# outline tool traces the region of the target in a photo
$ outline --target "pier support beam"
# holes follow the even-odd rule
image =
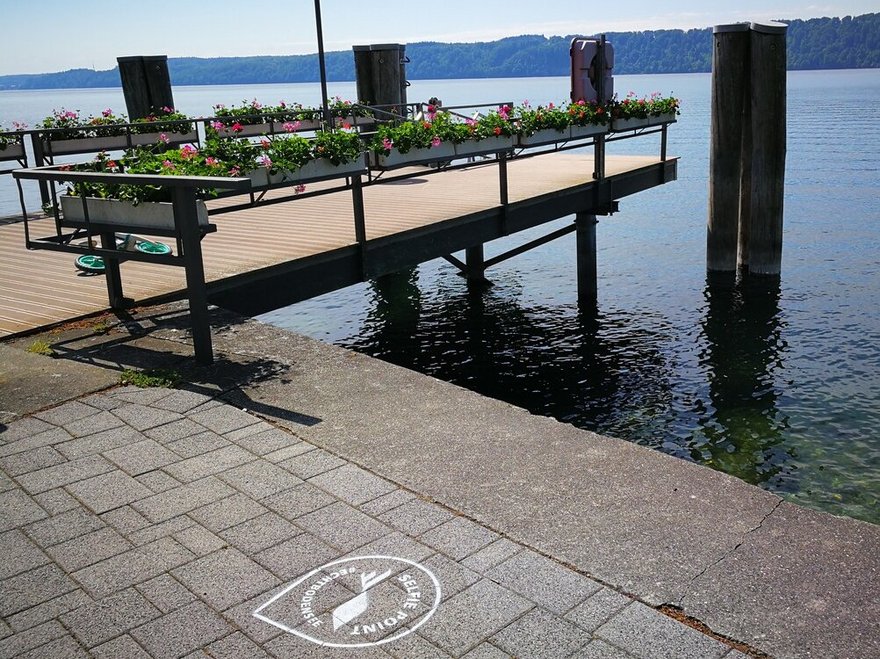
[[[597,301],[597,256],[596,227],[598,220],[594,214],[578,212],[575,220],[576,232],[577,266],[578,300],[580,305],[595,305]]]
[[[465,275],[469,281],[481,282],[485,281],[485,266],[484,247],[482,243],[481,244],[466,248],[465,255],[466,268]]]

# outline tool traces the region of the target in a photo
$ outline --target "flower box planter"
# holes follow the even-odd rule
[[[24,146],[19,142],[15,142],[6,145],[5,148],[0,148],[0,161],[18,160],[24,157]]]
[[[570,130],[568,129],[561,131],[551,128],[547,129],[541,129],[530,135],[519,135],[517,138],[517,145],[523,147],[528,147],[552,144],[567,141],[570,137]]]
[[[241,130],[237,131],[233,131],[231,127],[225,127],[217,130],[219,137],[237,137],[239,138],[260,136],[274,134],[290,134],[282,127],[289,121],[272,121],[264,123],[241,125]],[[309,131],[318,129],[321,125],[320,121],[314,120],[300,120],[300,125],[295,132]]]
[[[572,125],[569,130],[570,138],[574,140],[590,137],[607,133],[608,129],[608,125],[594,125],[579,126]]]
[[[620,131],[631,130],[670,123],[675,121],[675,113],[669,113],[657,116],[650,116],[646,118],[619,118],[613,119],[611,127],[612,131]]]
[[[175,230],[173,204],[169,202],[141,202],[135,205],[127,201],[89,197],[85,197],[90,223],[104,225],[118,226],[133,230],[148,232],[152,229],[171,231]],[[60,198],[64,226],[86,227],[86,220],[81,196],[63,195]],[[208,225],[208,214],[204,202],[196,201],[199,226]]]
[[[508,151],[514,148],[515,136],[499,136],[487,138],[480,140],[469,140],[455,145],[455,156],[459,158],[493,154],[504,151]]]
[[[388,168],[452,160],[456,157],[456,147],[450,143],[443,143],[436,147],[424,148],[414,148],[403,154],[393,148],[388,155],[378,155],[374,152],[370,152],[370,166],[381,168]]]
[[[63,155],[127,149],[131,146],[138,146],[158,143],[161,132],[151,132],[149,133],[133,133],[129,136],[125,135],[57,140],[42,140],[43,152],[48,155]],[[168,139],[168,144],[175,145],[196,142],[199,138],[195,131],[184,133],[164,132]]]
[[[310,161],[295,171],[281,171],[269,175],[269,183],[274,185],[283,183],[294,184],[308,183],[312,181],[351,176],[366,173],[366,167],[363,156],[351,162],[334,165],[327,159],[318,159]]]

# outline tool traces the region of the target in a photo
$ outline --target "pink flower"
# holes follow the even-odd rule
[[[286,122],[282,124],[283,129],[287,132],[294,132],[298,130],[301,125],[301,121],[298,120],[294,122]]]
[[[434,147],[438,147],[441,145],[441,141],[440,137],[435,135],[432,139],[431,142],[431,146]]]
[[[193,158],[199,151],[191,145],[187,144],[180,149],[181,155],[183,158],[188,160]]]
[[[233,132],[240,132],[243,130],[242,126],[239,122],[235,122],[232,126],[231,128]]]
[[[164,106],[160,109],[166,114],[170,114],[174,112],[174,110],[172,107]]]
[[[167,169],[168,170],[173,170],[175,167],[173,163],[169,160],[167,159],[163,161],[163,168]]]
[[[466,125],[470,127],[475,127],[477,123],[476,119],[471,118],[467,118],[465,121]]]
[[[25,130],[28,128],[28,124],[23,122],[13,121],[13,126],[15,130]]]
[[[577,105],[582,106],[586,104],[584,100],[585,99],[580,99],[577,101]]]
[[[300,184],[296,186],[295,186],[294,190],[295,194],[300,194],[306,191],[306,187],[304,184]]]
[[[113,113],[112,114],[112,109],[108,108],[102,111],[102,115],[105,117],[110,117]]]
[[[271,142],[266,138],[262,138],[260,141],[261,146],[264,150],[268,150],[271,146]]]
[[[509,117],[510,107],[506,105],[502,105],[499,110],[499,114],[503,119],[507,120]]]
[[[282,99],[279,103],[279,107],[284,108],[288,107],[287,106],[285,101],[283,100]]]
[[[255,99],[251,102],[251,107],[258,110],[262,108],[262,105]]]
[[[108,169],[114,169],[118,167],[118,166],[117,162],[113,160],[109,160],[106,164]]]
[[[554,103],[550,102],[548,105],[548,109],[553,109],[555,107]]]
[[[224,129],[224,125],[222,122],[215,120],[210,123],[211,128],[219,132],[220,131]]]
[[[263,156],[260,156],[259,160],[262,165],[267,168],[271,168],[272,167],[272,163],[271,159],[267,156],[265,155],[261,155]]]
[[[233,166],[228,172],[229,176],[236,177],[240,176],[240,170],[238,166]]]
[[[158,137],[158,141],[161,142],[166,143],[166,144],[170,143],[170,139],[166,133],[161,133]]]
[[[211,167],[216,167],[220,165],[220,161],[214,157],[208,156],[205,160],[206,165],[210,166]]]
[[[393,141],[386,137],[383,140],[382,145],[384,150],[389,151],[390,151],[393,146]]]

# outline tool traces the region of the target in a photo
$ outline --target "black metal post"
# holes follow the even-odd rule
[[[192,336],[196,361],[200,364],[209,365],[213,362],[213,352],[208,311],[207,294],[200,242],[195,189],[188,187],[175,187],[172,192],[174,219],[180,234],[184,260]]]
[[[48,164],[42,146],[41,134],[32,131],[31,136],[31,140],[34,156],[35,166],[38,167]],[[49,185],[48,181],[39,181],[39,186],[41,198],[41,203],[45,206],[50,202]]]
[[[332,126],[328,100],[327,80],[324,49],[322,22],[321,15],[320,0],[315,0],[315,13],[317,36],[319,65],[321,82],[322,104],[324,121],[328,126]]]
[[[606,103],[605,94],[605,57],[606,37],[603,33],[600,38],[596,57],[595,72],[597,99],[597,103],[602,104]],[[606,147],[604,134],[600,134],[595,137],[594,150],[594,178],[600,181],[605,178],[605,155]]]
[[[121,277],[119,261],[116,259],[104,257],[106,283],[108,294],[109,305],[115,309],[123,309],[126,305],[124,298]],[[115,233],[101,233],[100,237],[102,249],[116,250]]]

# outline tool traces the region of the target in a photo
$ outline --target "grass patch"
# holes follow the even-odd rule
[[[53,357],[55,356],[55,352],[50,343],[43,340],[35,340],[26,350],[31,353],[46,356]]]
[[[93,324],[91,329],[95,335],[104,335],[110,331],[110,326],[107,321],[102,319]]]
[[[157,387],[174,388],[178,385],[181,379],[180,374],[172,370],[162,369],[151,369],[143,371],[137,371],[130,369],[126,369],[121,373],[120,380],[122,384],[128,384],[143,388],[153,388]]]

